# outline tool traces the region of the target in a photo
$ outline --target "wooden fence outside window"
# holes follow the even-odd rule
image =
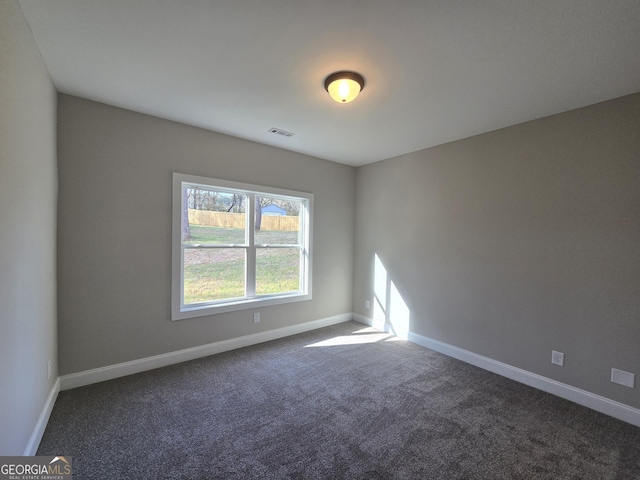
[[[237,228],[241,229],[245,227],[245,213],[231,213],[203,210],[188,209],[189,224],[194,225],[198,225],[219,227],[226,228]],[[267,215],[262,214],[261,230],[270,231],[299,231],[299,216],[289,216]]]

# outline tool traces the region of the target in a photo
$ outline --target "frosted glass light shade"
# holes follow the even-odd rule
[[[348,103],[352,101],[357,97],[364,86],[364,80],[362,76],[354,72],[343,71],[332,74],[325,79],[325,88],[333,100],[339,103]]]

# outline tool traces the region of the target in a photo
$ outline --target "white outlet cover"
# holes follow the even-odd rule
[[[564,352],[552,351],[552,356],[551,363],[559,366],[563,366],[564,364]]]
[[[259,323],[260,321],[260,313],[258,312],[253,314],[253,319],[254,323]]]
[[[612,368],[611,373],[611,382],[624,386],[631,388],[635,388],[635,374],[617,369]]]

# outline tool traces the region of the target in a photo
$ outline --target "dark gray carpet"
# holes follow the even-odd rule
[[[415,345],[387,337],[353,321],[296,336],[60,393],[37,454],[73,456],[74,479],[560,479],[640,479],[640,429],[577,405]],[[339,344],[309,347],[320,342]],[[350,341],[369,342],[338,345]]]

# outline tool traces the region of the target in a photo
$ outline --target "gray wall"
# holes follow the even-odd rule
[[[610,383],[611,367],[640,373],[640,93],[361,167],[357,169],[356,246],[354,282],[354,312],[371,317],[373,310],[364,309],[364,300],[373,298],[373,255],[379,256],[410,311],[411,331],[609,398],[640,408],[640,388],[631,389]],[[551,349],[565,352],[565,366],[561,368],[550,364]]]
[[[56,212],[57,190],[55,123],[56,93],[29,28],[16,0],[0,0],[0,327],[0,455],[22,455],[57,376],[56,315]],[[51,380],[47,381],[47,364],[51,359],[53,368]]]
[[[350,312],[352,303],[355,168],[318,159],[66,95],[58,95],[59,195],[58,222],[59,356],[61,374],[68,374]],[[254,324],[251,310],[170,322],[171,229],[171,184],[173,171],[314,193],[313,297],[311,301],[261,308],[261,324]]]

